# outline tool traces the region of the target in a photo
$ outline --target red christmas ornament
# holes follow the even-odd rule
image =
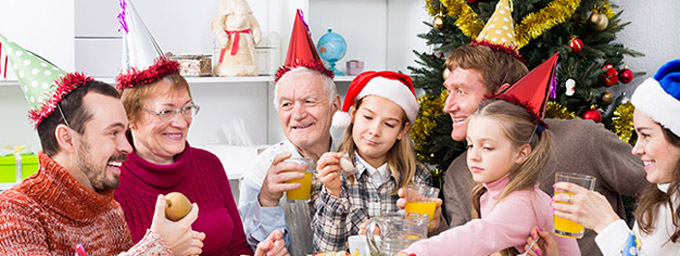
[[[465,0],[469,3],[474,4],[479,2],[479,0]]]
[[[606,70],[602,77],[602,79],[606,86],[610,86],[615,84],[618,83],[618,78],[617,73],[618,73],[611,64],[606,64],[602,69],[602,70]]]
[[[592,120],[597,123],[601,122],[602,120],[602,114],[596,109],[590,109],[583,114],[583,119],[587,119]]]
[[[583,44],[582,40],[579,39],[572,36],[570,36],[570,40],[568,44],[574,53],[579,53],[583,48]]]
[[[633,72],[629,69],[626,67],[623,68],[625,69],[620,72],[619,73],[619,80],[624,83],[626,84],[631,82],[633,80],[634,76]]]

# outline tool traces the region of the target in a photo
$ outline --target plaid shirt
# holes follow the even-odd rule
[[[367,220],[380,216],[384,213],[398,211],[399,209],[396,203],[399,198],[393,191],[397,186],[394,176],[390,176],[389,180],[377,188],[369,180],[370,174],[357,158],[353,162],[359,172],[354,184],[349,184],[342,175],[341,198],[330,195],[325,189],[321,190],[315,203],[315,210],[312,220],[312,228],[314,235],[314,251],[340,251],[348,249],[348,236],[359,234],[359,226]],[[413,179],[413,183],[432,186],[433,182],[431,174],[424,166],[418,165]]]

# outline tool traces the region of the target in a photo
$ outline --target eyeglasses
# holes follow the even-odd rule
[[[200,109],[200,106],[197,105],[193,103],[191,103],[191,105],[186,106],[182,108],[172,109],[165,109],[158,112],[149,109],[143,108],[143,110],[158,117],[163,120],[169,120],[175,117],[176,115],[181,113],[183,117],[191,117],[196,116]]]

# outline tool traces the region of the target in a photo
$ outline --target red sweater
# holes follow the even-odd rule
[[[252,251],[246,241],[242,224],[229,184],[224,168],[218,158],[210,152],[190,147],[187,142],[185,151],[176,156],[174,164],[160,165],[146,161],[135,153],[129,154],[127,160],[121,168],[120,185],[115,191],[115,198],[122,206],[134,241],[141,239],[151,224],[157,195],[172,192],[181,192],[192,202],[199,206],[199,216],[193,224],[192,229],[206,234],[202,255],[238,255],[245,254],[252,255]]]
[[[10,189],[0,193],[0,255],[74,255],[74,248],[81,243],[88,255],[115,255],[131,249],[126,255],[168,255],[172,253],[166,243],[161,240],[159,236],[153,233],[144,238],[142,243],[132,248],[133,243],[127,228],[120,205],[113,200],[113,190],[97,193],[83,186],[60,165],[42,152],[39,152],[39,171]]]

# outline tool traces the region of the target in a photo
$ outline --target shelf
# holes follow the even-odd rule
[[[273,82],[275,78],[272,76],[257,76],[253,77],[185,77],[190,85],[207,84],[215,83],[236,84],[252,83]],[[334,78],[334,82],[351,82],[356,76],[338,76]],[[7,86],[14,86],[18,85],[18,80],[0,80],[0,87]],[[114,84],[115,82],[115,77],[97,77],[96,79],[107,83]]]

